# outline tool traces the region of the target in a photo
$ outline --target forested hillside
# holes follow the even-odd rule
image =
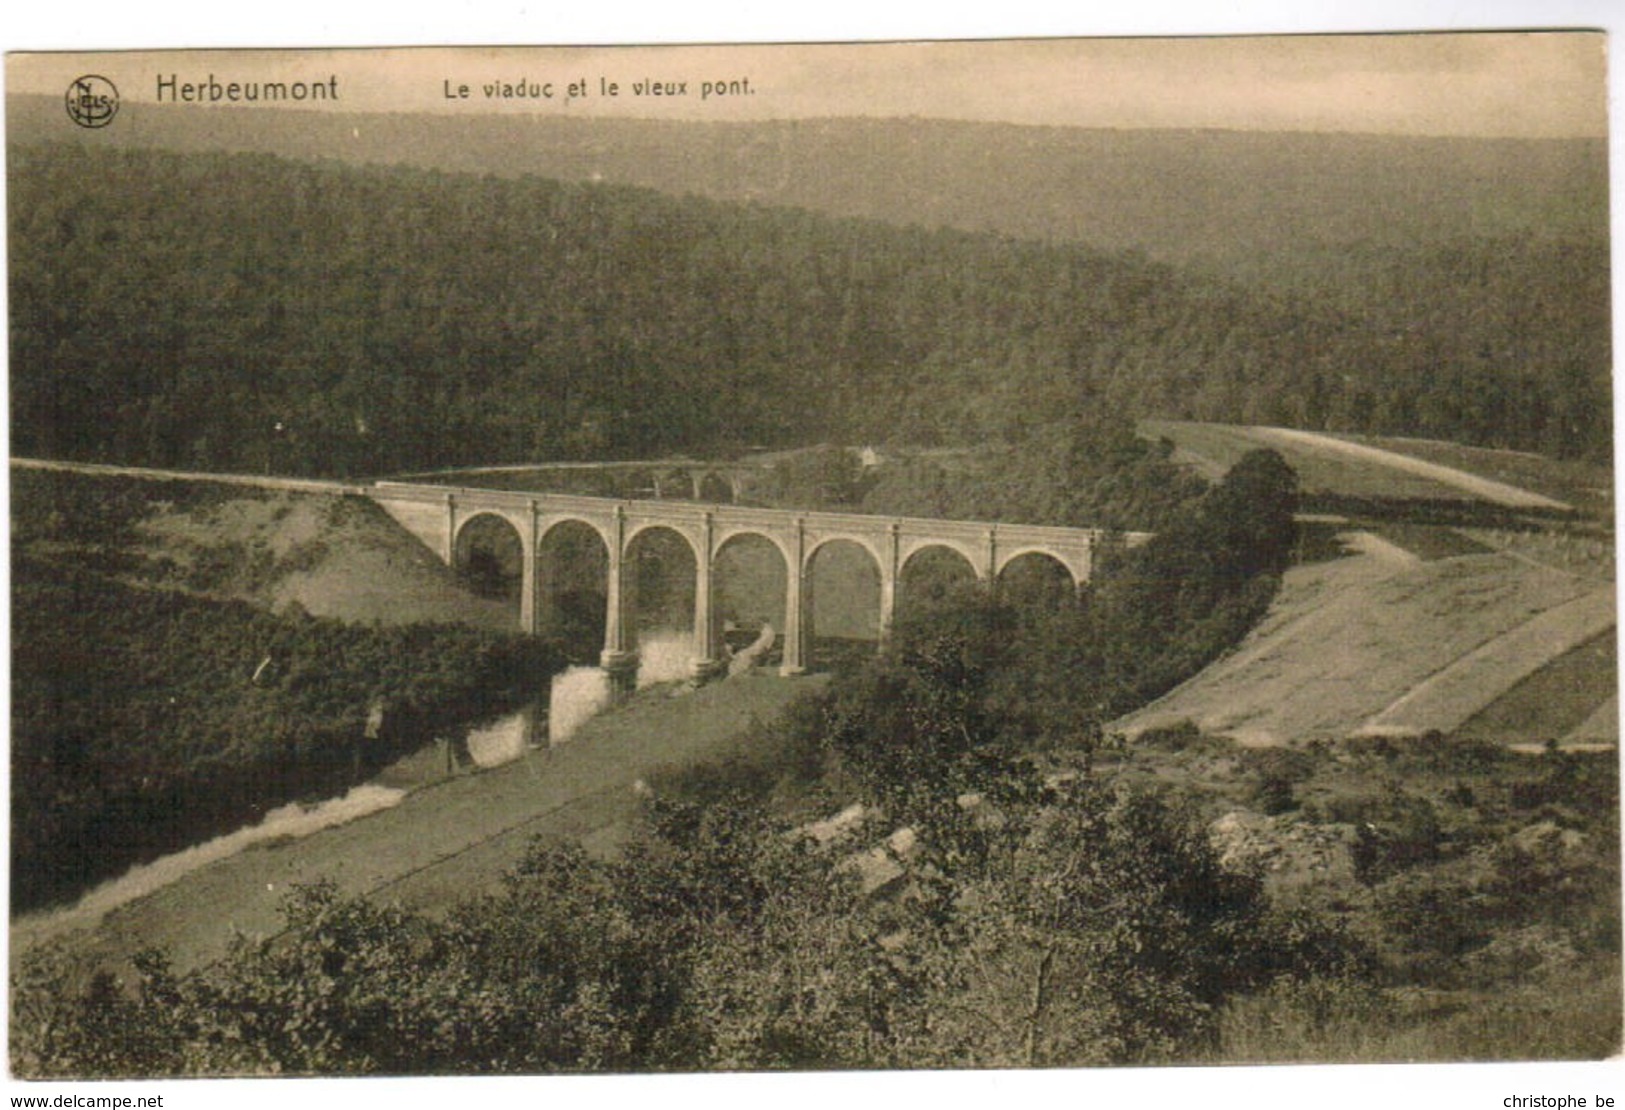
[[[201,529],[230,534],[218,518],[265,492],[200,483],[167,483],[18,469],[11,476],[11,906],[21,913],[73,897],[132,866],[242,827],[290,801],[333,798],[437,736],[461,737],[469,726],[525,706],[565,658],[557,642],[439,622],[350,623],[312,617],[296,604],[274,613],[243,600],[246,576],[270,577],[270,554],[220,540],[187,566],[142,548],[158,506],[193,513]],[[344,529],[328,526],[306,546],[307,557],[325,540],[336,544]],[[398,586],[409,578],[375,569],[373,575]],[[396,608],[410,614],[414,599],[401,596]]]
[[[1043,426],[1089,411],[1433,436],[1599,457],[1609,451],[1606,245],[1518,236],[1461,240],[1430,249],[1425,267],[1401,266],[1375,302],[1277,283],[1267,296],[1125,254],[947,230],[931,231],[605,186],[290,162],[266,156],[108,151],[42,144],[11,148],[10,261],[13,450],[22,454],[233,470],[355,474],[423,467],[816,442],[1021,442]]]
[[[70,138],[88,146],[266,153],[305,161],[328,159],[355,164],[397,164],[467,173],[635,185],[674,194],[808,209],[822,214],[1079,243],[1113,251],[1139,249],[1160,260],[1300,272],[1319,268],[1327,252],[1361,243],[1389,250],[1425,248],[1460,237],[1532,234],[1553,238],[1596,235],[1608,218],[1607,144],[1599,139],[1485,139],[1334,133],[1057,127],[925,118],[824,118],[737,122],[344,112],[125,104],[125,127],[88,131],[64,127],[59,97],[10,96],[6,124],[14,142]]]

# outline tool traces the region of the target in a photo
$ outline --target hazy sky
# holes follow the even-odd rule
[[[921,116],[1079,126],[1328,130],[1442,135],[1599,136],[1606,134],[1605,36],[1585,33],[1450,34],[1158,39],[1089,39],[794,46],[441,49],[11,55],[7,67],[8,90],[61,95],[73,78],[89,71],[111,78],[126,104],[155,100],[159,75],[175,74],[180,82],[320,81],[338,75],[339,108],[363,111],[506,112],[721,120],[844,115]],[[534,91],[551,82],[552,98],[486,98],[485,84],[522,80]],[[633,83],[646,79],[687,83],[686,95],[671,98],[637,96]],[[701,99],[702,83],[747,80],[751,93]],[[447,85],[469,87],[469,98],[447,99]],[[621,95],[606,98],[601,80],[618,82]],[[580,81],[588,95],[570,99],[570,84]]]

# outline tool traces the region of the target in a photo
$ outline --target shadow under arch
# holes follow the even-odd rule
[[[974,589],[982,588],[983,584],[969,558],[957,548],[943,544],[930,544],[917,549],[906,558],[899,569],[896,605],[899,618],[905,619],[915,614],[943,604]]]
[[[544,634],[558,638],[572,662],[596,663],[605,641],[607,618],[609,551],[604,538],[595,527],[582,520],[568,519],[551,524],[539,538],[537,550],[538,580],[537,586],[538,628]]]
[[[770,628],[777,643],[786,631],[789,563],[780,547],[766,535],[747,531],[730,535],[718,547],[712,563],[713,601],[719,634],[730,651],[737,653],[751,646]],[[764,653],[761,662],[777,661],[781,656],[776,648]]]
[[[851,539],[832,538],[821,543],[809,553],[806,567],[803,625],[808,652],[808,664],[815,669],[828,669],[872,655],[882,639],[882,568],[868,546]]]
[[[676,530],[664,525],[651,525],[641,529],[628,540],[623,560],[623,611],[626,621],[627,647],[639,653],[639,682],[675,680],[686,676],[695,654],[694,629],[698,558],[689,540]]]
[[[998,598],[1019,610],[1042,610],[1074,605],[1078,599],[1079,589],[1071,571],[1060,558],[1043,551],[1029,551],[1014,556],[999,570],[996,580]]]
[[[453,570],[459,582],[477,596],[500,601],[511,606],[517,623],[520,614],[524,574],[524,544],[520,531],[509,519],[497,513],[481,512],[464,521],[458,529],[453,547]]]

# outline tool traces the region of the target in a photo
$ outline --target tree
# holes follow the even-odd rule
[[[833,690],[826,700],[826,741],[845,767],[897,821],[924,818],[963,791],[977,789],[1004,772],[1011,739],[1020,733],[999,720],[989,698],[994,677],[1006,666],[1015,631],[1011,611],[975,587],[949,593],[939,604],[913,607],[896,623],[892,648]]]
[[[773,464],[771,478],[774,499],[781,504],[810,509],[840,509],[855,506],[862,500],[866,475],[861,461],[856,453],[843,447],[825,445],[804,451],[799,451]]]
[[[1196,522],[1197,540],[1205,540],[1217,547],[1213,557],[1224,575],[1239,581],[1261,573],[1280,574],[1289,565],[1296,537],[1294,514],[1297,508],[1298,484],[1296,474],[1274,449],[1249,450],[1201,503]]]
[[[1231,951],[1258,918],[1264,905],[1259,881],[1224,870],[1200,826],[1147,793],[1085,784],[1032,815],[1026,836],[993,864],[987,877],[959,894],[967,940],[956,963],[951,1000],[933,1000],[959,1015],[941,1046],[988,1066],[1065,1066],[1157,1062],[1188,1051],[1211,1033],[1214,1009],[1229,993],[1251,982]]]
[[[1119,713],[1159,695],[1198,670],[1239,639],[1265,611],[1292,556],[1295,540],[1296,476],[1275,451],[1263,450],[1248,453],[1192,508],[1142,546],[1127,553],[1095,592],[1093,606],[1102,643],[1100,655],[1109,671],[1101,686],[1111,709]]]

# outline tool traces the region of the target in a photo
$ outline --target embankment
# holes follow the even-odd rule
[[[366,894],[435,912],[490,888],[519,860],[532,837],[579,838],[598,851],[612,851],[638,804],[631,784],[662,768],[719,758],[762,736],[760,722],[769,721],[792,699],[822,683],[816,676],[791,680],[748,674],[674,698],[667,688],[652,688],[586,725],[572,742],[560,748],[538,750],[515,762],[419,789],[389,809],[299,839],[261,844],[206,867],[108,913],[91,927],[60,914],[20,919],[12,927],[12,959],[43,941],[58,940],[87,961],[119,966],[144,947],[163,947],[181,971],[209,963],[225,953],[235,932],[272,936],[280,927],[279,907],[290,886],[327,878],[345,895]]]

